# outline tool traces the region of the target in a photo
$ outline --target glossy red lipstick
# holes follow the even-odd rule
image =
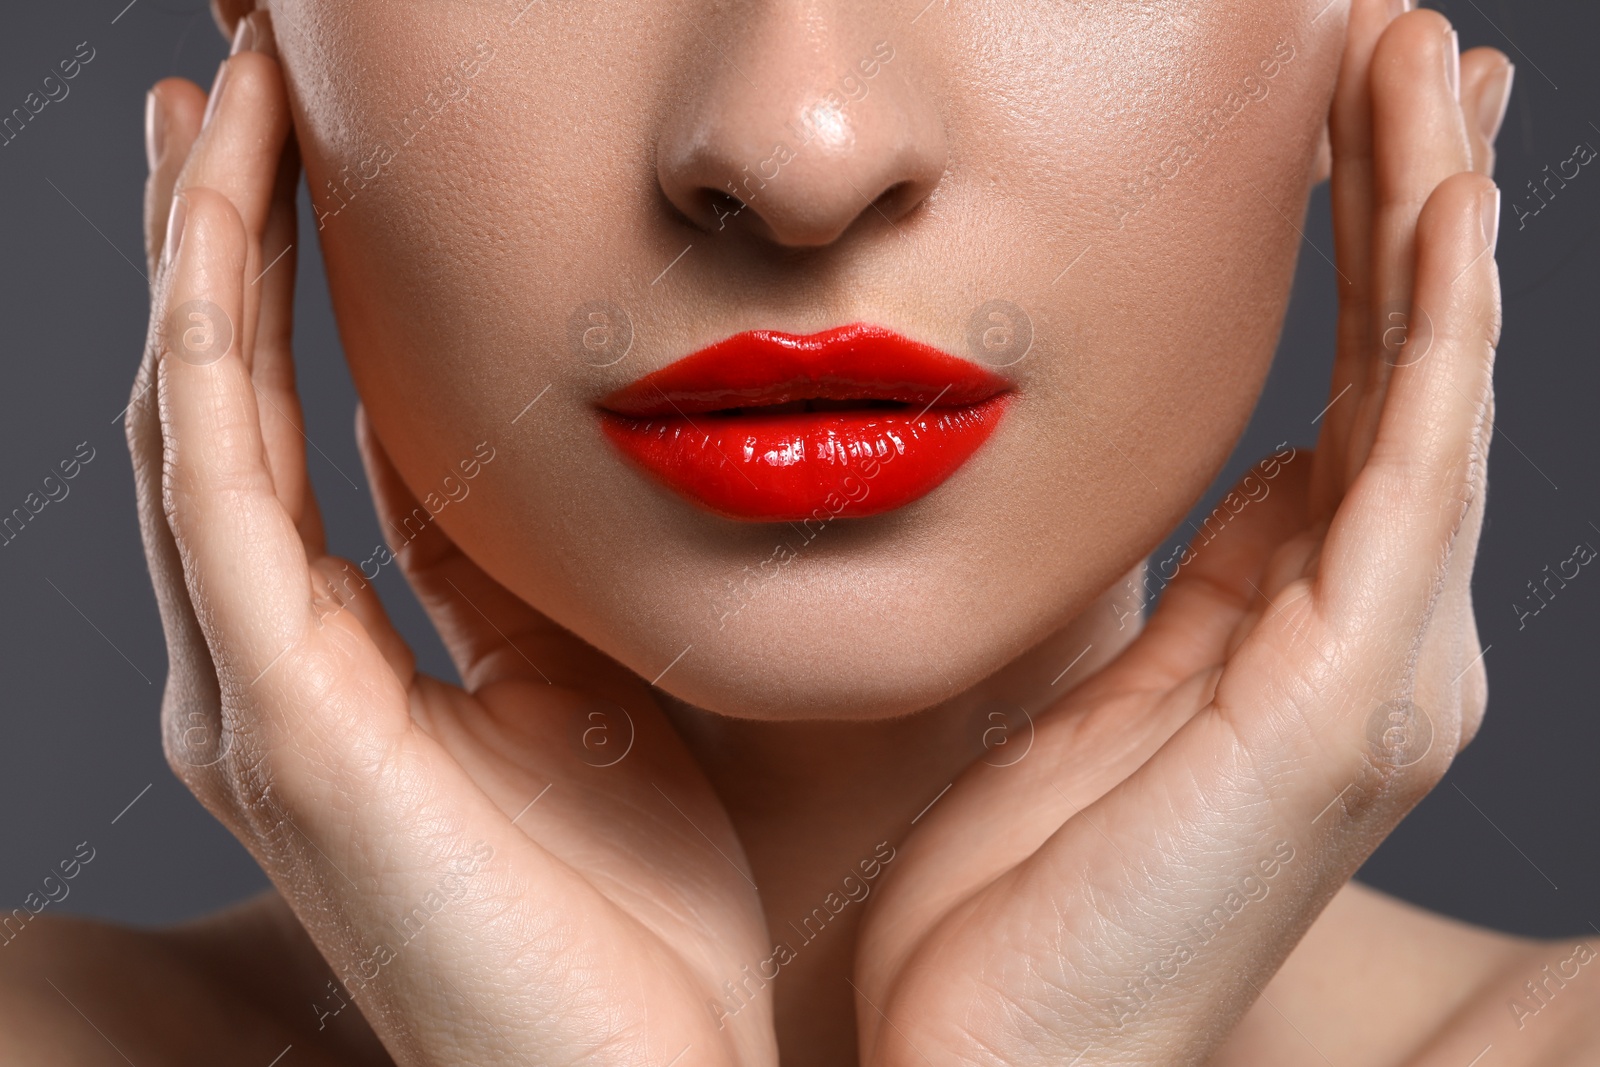
[[[962,466],[992,434],[1007,409],[1009,382],[991,371],[881,327],[857,323],[810,335],[755,330],[729,337],[634,382],[600,400],[602,431],[636,467],[698,505],[722,516],[747,521],[797,521],[874,515],[901,507],[929,493]]]

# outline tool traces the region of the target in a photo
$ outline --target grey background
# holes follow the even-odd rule
[[[85,839],[98,851],[57,910],[144,924],[171,921],[222,905],[266,884],[251,859],[167,771],[156,725],[166,655],[137,533],[131,474],[119,420],[143,342],[146,301],[141,232],[143,93],[159,77],[179,73],[208,86],[224,48],[199,0],[28,0],[0,17],[0,114],[7,114],[85,39],[97,50],[63,101],[49,105],[0,156],[0,330],[5,357],[0,400],[0,514],[8,513],[83,441],[96,451],[64,500],[49,505],[0,556],[0,904],[15,905]],[[1600,780],[1593,770],[1600,734],[1594,695],[1600,576],[1587,569],[1520,632],[1513,607],[1545,565],[1556,566],[1582,540],[1600,547],[1600,429],[1596,297],[1600,290],[1600,166],[1590,166],[1520,231],[1510,205],[1527,196],[1526,181],[1569,157],[1579,140],[1600,146],[1599,9],[1589,0],[1453,0],[1435,5],[1457,23],[1465,46],[1496,44],[1518,64],[1517,87],[1501,146],[1500,177],[1507,205],[1500,246],[1507,323],[1498,366],[1498,423],[1491,470],[1492,494],[1475,584],[1493,694],[1486,726],[1446,779],[1369,862],[1362,876],[1376,886],[1463,919],[1534,936],[1586,932],[1600,922]],[[311,467],[336,551],[359,554],[378,540],[351,434],[354,399],[333,326],[317,255],[303,256],[297,350],[312,442]],[[1256,419],[1201,515],[1253,460],[1284,438],[1309,446],[1326,396],[1334,291],[1326,190],[1315,198],[1283,345]],[[392,567],[378,584],[427,669],[448,674],[449,666]]]

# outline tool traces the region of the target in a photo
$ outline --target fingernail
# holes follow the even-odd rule
[[[1408,5],[1407,0],[1388,0],[1389,14],[1391,20],[1397,18],[1408,10]]]
[[[1452,95],[1459,103],[1460,58],[1459,37],[1457,31],[1451,30],[1448,35],[1449,43],[1445,55],[1445,71],[1446,81]]]
[[[1479,126],[1485,140],[1492,143],[1496,140],[1506,115],[1515,72],[1515,66],[1507,61],[1501,69],[1487,76],[1480,89],[1476,109]]]
[[[186,198],[181,192],[174,196],[169,215],[161,262],[161,267],[164,271],[176,258],[180,249],[185,229],[188,206]]]
[[[202,124],[202,130],[208,127],[217,111],[225,91],[229,66],[228,62],[224,61],[219,68],[210,93]]]
[[[1480,195],[1480,222],[1484,238],[1491,252],[1496,248],[1500,221],[1501,195],[1498,186],[1493,186]]]
[[[262,11],[256,11],[240,19],[232,45],[230,55],[237,55],[244,52],[254,52],[276,57],[275,41],[271,32],[268,13]]]
[[[252,17],[246,16],[239,20],[230,50],[230,56],[255,50],[255,44],[259,33]]]
[[[157,93],[153,90],[147,94],[145,117],[145,137],[149,170],[153,172],[159,164],[165,153],[167,129],[167,116],[164,104]]]

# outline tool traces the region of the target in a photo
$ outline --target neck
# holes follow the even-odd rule
[[[1032,739],[1032,719],[1121,651],[1138,630],[1126,605],[1128,583],[1119,583],[1064,628],[978,685],[933,707],[908,716],[872,721],[763,721],[720,716],[669,699],[667,713],[720,796],[741,839],[761,896],[776,959],[751,961],[744,984],[724,991],[730,1013],[771,983],[760,972],[782,977],[774,991],[780,1040],[800,1029],[810,1050],[818,1050],[818,1026],[835,1030],[832,1063],[853,1062],[854,1002],[847,982],[859,920],[875,882],[893,868],[893,856],[916,822],[969,765],[980,759],[1002,764],[1021,759]]]

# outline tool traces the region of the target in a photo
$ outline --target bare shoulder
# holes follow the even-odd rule
[[[1406,1067],[1557,1067],[1600,1062],[1600,956],[1591,942],[1581,938],[1548,941],[1516,937],[1452,919],[1352,882],[1339,893],[1313,925],[1214,1060],[1213,1067],[1252,1067],[1263,1062],[1288,1067],[1340,1064],[1402,1064]]]
[[[1413,1062],[1416,1067],[1444,1065],[1464,1049],[1487,1065],[1491,1062],[1518,1067],[1587,1067],[1600,1061],[1600,951],[1592,937],[1576,936],[1562,939],[1523,941],[1476,989],[1473,997],[1441,1025],[1434,1039]]]
[[[313,1007],[319,994],[326,995],[314,968],[276,932],[268,900],[261,898],[190,926],[164,930],[139,930],[80,918],[40,916],[0,947],[0,1063],[48,1067],[125,1067],[129,1063],[182,1067],[231,1063],[269,1065],[292,1045],[296,1067],[378,1067],[391,1063],[358,1014],[329,1026]]]
[[[186,1046],[219,1038],[217,1020],[236,1016],[215,989],[207,989],[203,975],[158,934],[69,917],[40,916],[32,921],[0,949],[0,1063],[108,1065],[145,1062],[179,1064],[191,1063]]]

